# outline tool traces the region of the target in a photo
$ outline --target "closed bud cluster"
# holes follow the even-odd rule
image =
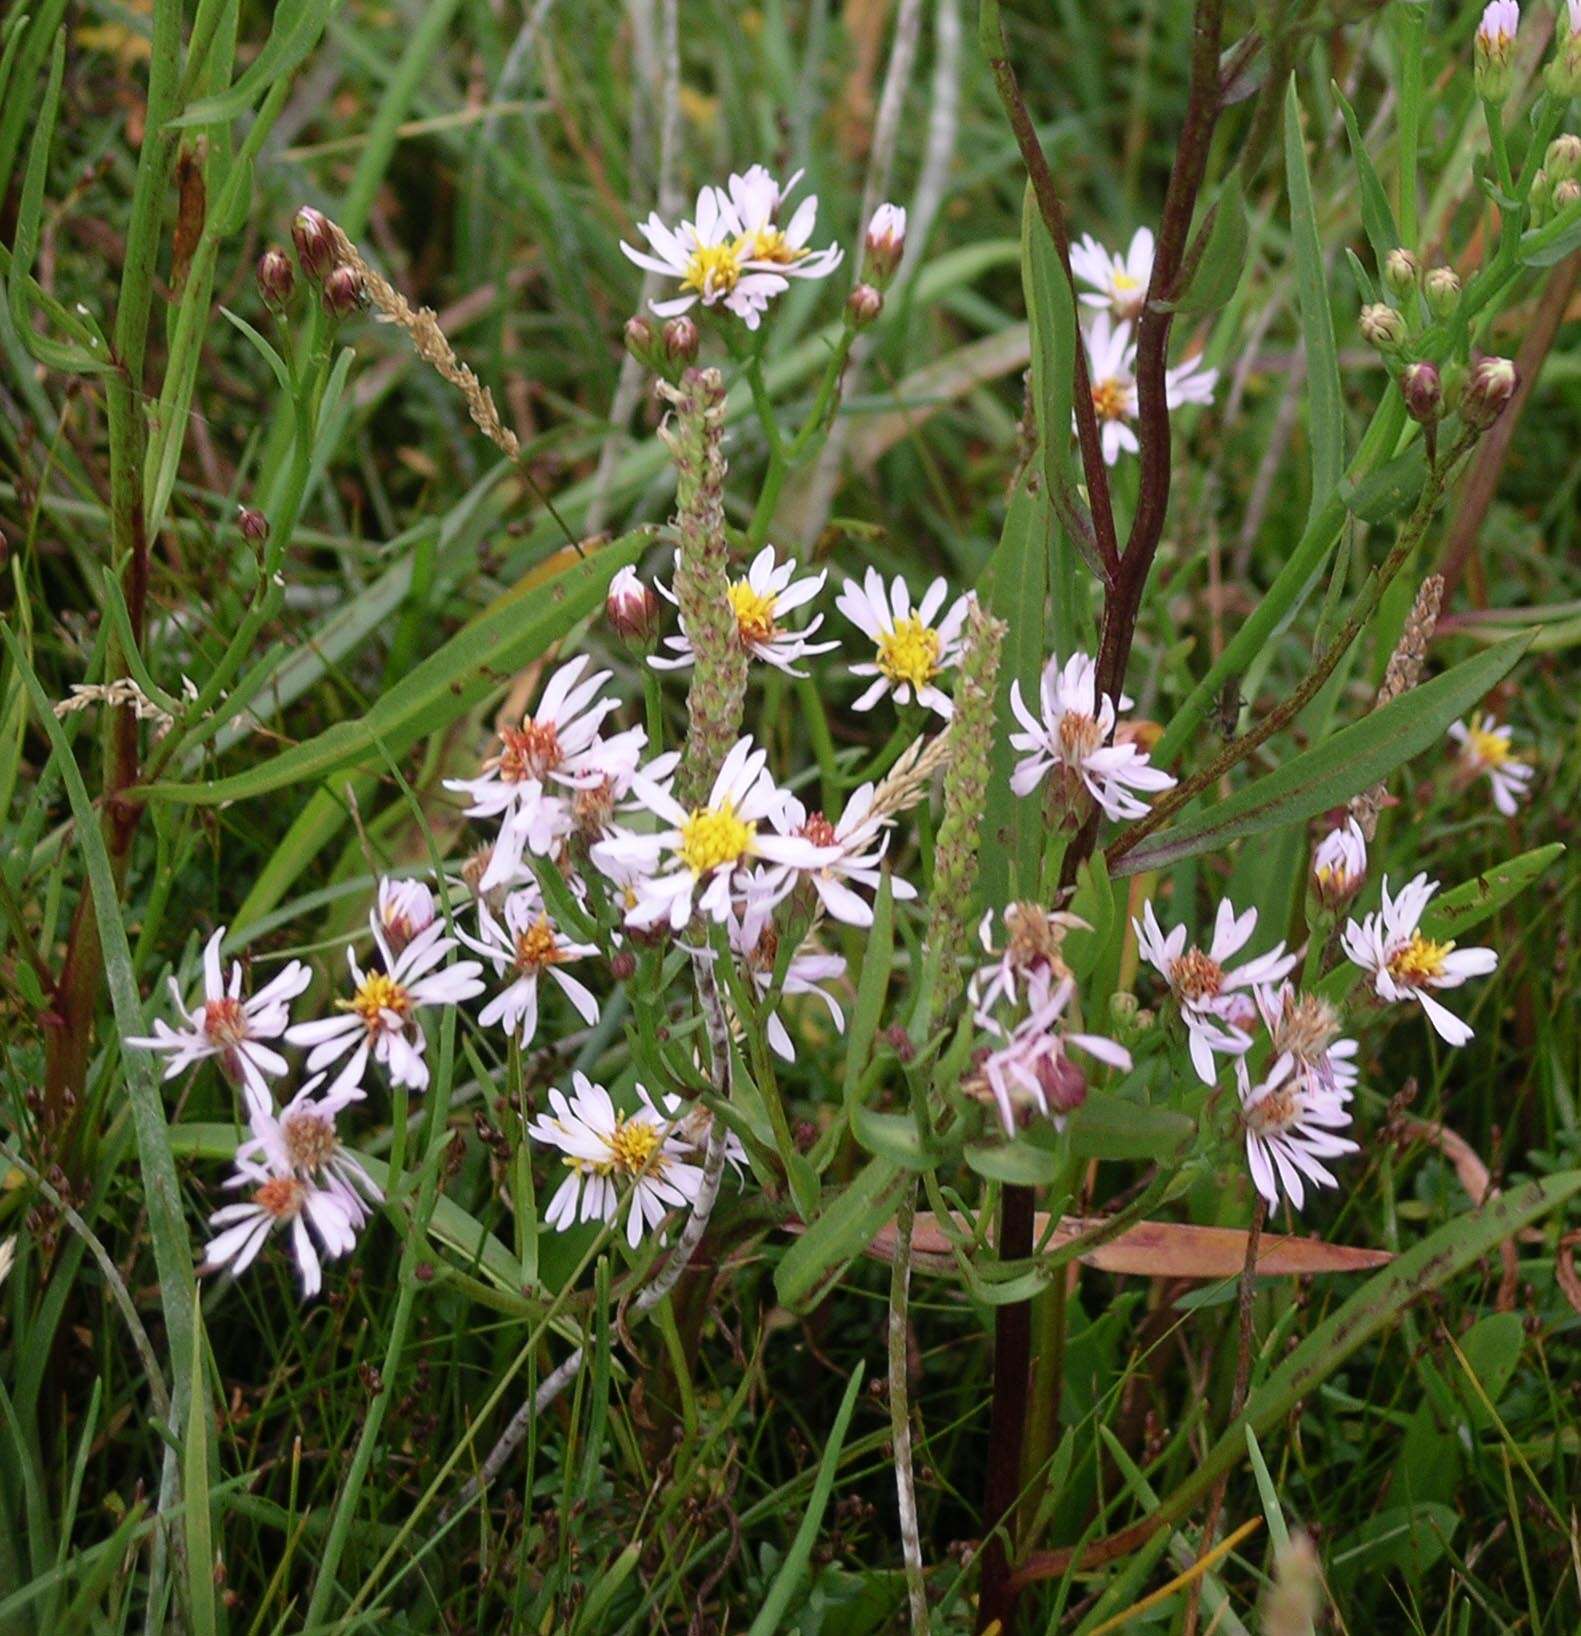
[[[863,276],[881,291],[894,275],[904,252],[907,214],[904,208],[887,202],[878,206],[869,223],[865,243],[866,257]]]
[[[366,294],[361,274],[350,265],[338,265],[323,279],[322,296],[325,309],[332,317],[343,318],[360,309],[365,302]]]
[[[1516,0],[1490,0],[1483,13],[1475,38],[1475,87],[1478,95],[1496,107],[1507,99],[1512,89],[1514,48],[1519,21],[1519,7]]]
[[[1395,248],[1388,253],[1384,263],[1383,276],[1386,286],[1397,295],[1406,295],[1416,287],[1420,272],[1418,260],[1412,252],[1404,248]]]
[[[1406,339],[1406,322],[1398,311],[1384,303],[1372,303],[1363,307],[1360,317],[1360,330],[1367,342],[1380,351],[1389,352],[1397,350]]]
[[[304,206],[298,210],[293,220],[291,232],[298,258],[304,273],[316,281],[322,281],[335,266],[335,249],[326,218],[316,209]]]
[[[1402,372],[1401,389],[1408,411],[1414,419],[1424,424],[1431,424],[1439,419],[1443,410],[1443,387],[1438,371],[1431,363],[1423,361],[1411,364]]]
[[[1479,431],[1491,427],[1503,412],[1513,396],[1519,381],[1514,363],[1504,358],[1484,357],[1472,367],[1461,396],[1460,413],[1467,425]]]
[[[1430,270],[1425,276],[1423,283],[1424,295],[1430,311],[1437,317],[1444,317],[1453,312],[1458,303],[1461,290],[1460,277],[1449,266],[1439,266]]]
[[[291,299],[295,288],[295,272],[289,257],[278,248],[270,248],[259,259],[256,269],[256,282],[261,301],[268,308],[277,312],[284,309]]]
[[[605,615],[612,630],[630,645],[642,650],[650,648],[656,634],[660,603],[652,588],[643,583],[631,566],[621,568],[611,581],[606,598]]]
[[[859,329],[865,328],[875,321],[882,311],[884,298],[880,290],[870,283],[860,283],[853,289],[847,299],[846,308],[849,320],[853,327]]]

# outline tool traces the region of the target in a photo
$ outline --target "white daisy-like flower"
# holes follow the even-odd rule
[[[809,639],[823,623],[823,615],[815,615],[803,629],[790,629],[782,623],[784,616],[813,599],[824,587],[826,572],[796,580],[797,563],[791,558],[776,566],[774,546],[768,544],[753,558],[746,575],[729,583],[726,593],[736,619],[740,644],[749,654],[790,675],[799,677],[807,674],[794,666],[797,659],[837,649],[838,642],[813,643]],[[679,635],[665,638],[663,646],[671,650],[670,655],[654,655],[648,662],[656,669],[683,669],[694,664],[694,650],[682,620]],[[660,583],[656,587],[667,600],[679,606],[674,591]]]
[[[1277,1206],[1281,1189],[1295,1210],[1304,1206],[1307,1185],[1338,1187],[1338,1181],[1322,1161],[1358,1151],[1358,1143],[1338,1133],[1352,1121],[1347,1098],[1297,1074],[1294,1059],[1286,1053],[1276,1060],[1265,1077],[1254,1086],[1244,1058],[1237,1058],[1235,1067],[1248,1164],[1255,1186],[1271,1208]]]
[[[320,1253],[333,1259],[354,1248],[357,1229],[367,1212],[339,1176],[321,1180],[316,1173],[301,1174],[291,1159],[284,1135],[265,1122],[261,1106],[252,1107],[252,1137],[237,1150],[234,1175],[225,1184],[228,1189],[250,1189],[248,1200],[219,1208],[209,1219],[215,1234],[204,1248],[205,1271],[229,1267],[234,1276],[246,1270],[275,1229],[289,1229],[293,1254],[298,1266],[304,1298],[317,1294],[322,1284]]]
[[[289,1067],[285,1059],[263,1042],[285,1034],[290,1021],[290,1004],[311,982],[311,970],[300,961],[289,961],[265,987],[249,998],[242,997],[243,966],[234,961],[227,983],[219,954],[227,929],[221,926],[210,938],[203,953],[204,990],[202,1000],[187,1008],[173,976],[169,988],[182,1025],[175,1027],[157,1018],[152,1037],[128,1037],[126,1046],[169,1054],[164,1077],[173,1078],[195,1063],[213,1057],[232,1081],[260,1090],[268,1077],[283,1075]]]
[[[772,909],[760,900],[744,918],[731,918],[728,937],[760,999],[771,987],[779,949],[779,937],[772,918]],[[842,1007],[825,985],[845,977],[847,963],[843,957],[825,953],[804,944],[789,960],[781,990],[782,995],[814,995],[826,1005],[837,1033],[844,1033],[845,1019]],[[765,1036],[772,1050],[785,1061],[795,1061],[795,1049],[790,1035],[777,1011],[769,1014],[765,1022]]]
[[[968,983],[968,999],[978,1023],[986,1028],[996,1026],[993,1015],[1000,1003],[1019,1004],[1024,994],[1030,1009],[1037,1010],[1046,1004],[1052,987],[1071,976],[1060,949],[1070,929],[1087,929],[1088,923],[1072,913],[1048,910],[1034,902],[1013,902],[1004,909],[1002,918],[1005,940],[1002,949],[994,948],[994,911],[986,910],[979,925],[979,938],[989,962],[973,973]]]
[[[1098,424],[1103,458],[1107,465],[1114,466],[1122,452],[1138,453],[1140,444],[1130,423],[1137,418],[1138,406],[1131,324],[1126,320],[1115,325],[1107,310],[1098,312],[1084,333],[1084,344],[1087,350],[1091,399]]]
[[[1484,714],[1479,721],[1468,724],[1457,722],[1449,727],[1449,735],[1460,746],[1459,761],[1461,771],[1468,780],[1485,775],[1489,781],[1495,807],[1504,816],[1514,816],[1527,793],[1535,770],[1512,752],[1512,732],[1492,715]]]
[[[1351,900],[1364,882],[1367,868],[1367,847],[1365,837],[1356,819],[1351,817],[1325,835],[1314,850],[1312,862],[1313,883],[1319,899],[1330,908],[1342,907]]]
[[[1084,334],[1089,363],[1089,381],[1105,464],[1116,465],[1121,452],[1138,453],[1140,445],[1131,423],[1139,416],[1139,403],[1135,369],[1136,350],[1131,322],[1113,323],[1107,309],[1097,313]],[[1219,371],[1202,365],[1196,356],[1165,371],[1166,407],[1172,411],[1188,405],[1212,403]]]
[[[887,590],[876,569],[869,567],[861,585],[847,579],[835,606],[876,644],[875,662],[851,665],[852,674],[878,678],[852,705],[858,711],[870,710],[887,693],[892,693],[899,704],[907,705],[915,694],[918,703],[948,719],[953,713],[953,701],[935,683],[937,676],[958,663],[961,633],[971,598],[959,596],[939,618],[949,591],[943,577],[933,580],[914,611],[908,586],[902,576],[895,576]]]
[[[753,165],[743,174],[732,174],[721,196],[738,220],[743,264],[756,271],[773,271],[789,278],[819,279],[833,273],[843,258],[843,250],[835,243],[817,251],[807,248],[815,225],[818,200],[811,194],[795,208],[788,223],[780,224],[781,213],[804,173],[797,170],[783,186],[763,165]]]
[[[363,1098],[363,1089],[344,1071],[322,1095],[316,1094],[327,1076],[319,1073],[307,1081],[278,1115],[266,1099],[249,1096],[249,1120],[252,1136],[237,1149],[237,1161],[261,1162],[274,1175],[292,1174],[316,1184],[340,1198],[354,1229],[371,1215],[366,1205],[382,1202],[383,1194],[358,1157],[339,1142],[335,1119],[346,1106]]]
[[[457,1004],[482,993],[481,963],[465,959],[442,968],[442,964],[457,946],[456,939],[444,935],[444,923],[436,921],[398,952],[385,942],[376,917],[372,926],[383,960],[383,969],[364,971],[350,946],[346,952],[354,987],[353,997],[336,1001],[337,1015],[293,1026],[285,1036],[290,1043],[310,1047],[306,1068],[313,1073],[353,1052],[347,1075],[359,1082],[370,1055],[386,1068],[393,1083],[421,1091],[430,1083],[425,1057],[426,1038],[418,1015],[422,1010]]]
[[[766,769],[767,755],[747,736],[736,743],[723,762],[706,805],[687,811],[665,787],[640,772],[632,781],[635,799],[671,827],[652,835],[619,834],[594,846],[595,861],[632,867],[643,873],[636,889],[638,902],[626,919],[635,928],[666,922],[676,931],[686,926],[695,909],[719,923],[728,920],[738,892],[749,904],[763,894],[783,895],[786,870],[815,870],[830,861],[829,854],[802,837],[780,834],[772,824],[787,797]],[[753,869],[759,862],[769,866],[765,872]]]
[[[868,781],[852,792],[837,823],[831,823],[821,811],[809,814],[801,801],[791,795],[771,820],[783,835],[799,836],[831,854],[829,861],[806,874],[825,912],[839,921],[863,928],[873,925],[873,908],[846,883],[852,882],[876,892],[882,882],[882,863],[887,847],[891,819],[873,816],[874,783]],[[891,875],[891,895],[898,900],[915,899],[917,890],[911,883]]]
[[[425,882],[417,879],[401,879],[382,877],[379,882],[376,911],[386,942],[398,951],[436,920],[437,904],[433,893]]]
[[[1090,287],[1080,298],[1087,305],[1110,310],[1116,318],[1133,322],[1141,315],[1152,274],[1155,246],[1153,233],[1146,227],[1137,228],[1125,255],[1112,254],[1087,233],[1070,250],[1071,269],[1077,281]]]
[[[1376,994],[1388,1001],[1413,1001],[1421,1006],[1436,1032],[1451,1046],[1463,1045],[1472,1038],[1475,1030],[1433,998],[1429,991],[1456,988],[1472,977],[1487,975],[1496,969],[1499,960],[1494,950],[1480,947],[1457,950],[1453,942],[1428,939],[1419,930],[1421,918],[1438,885],[1419,873],[1392,897],[1384,876],[1380,909],[1365,916],[1361,922],[1348,921],[1341,938],[1346,954],[1354,963],[1372,975]]]
[[[627,1242],[635,1250],[646,1230],[658,1227],[670,1209],[690,1206],[702,1181],[702,1170],[690,1161],[691,1145],[674,1133],[681,1100],[672,1096],[657,1105],[640,1083],[635,1088],[642,1104],[631,1114],[619,1113],[606,1089],[575,1071],[571,1098],[556,1088],[548,1092],[552,1114],[541,1115],[528,1127],[530,1137],[561,1152],[568,1174],[551,1199],[543,1219],[561,1232],[581,1221],[615,1222],[630,1198],[626,1227]]]
[[[1023,702],[1019,680],[1011,682],[1011,704],[1024,730],[1011,735],[1011,747],[1023,753],[1011,776],[1012,791],[1022,797],[1037,789],[1056,767],[1083,786],[1107,816],[1115,820],[1142,817],[1149,808],[1130,791],[1154,794],[1174,786],[1175,778],[1150,765],[1148,754],[1133,743],[1111,743],[1117,719],[1116,702],[1098,692],[1095,659],[1078,651],[1062,667],[1056,655],[1045,664],[1040,680],[1037,716]],[[1130,702],[1122,696],[1118,704],[1123,708]]]
[[[491,962],[497,974],[509,977],[505,987],[480,1011],[478,1021],[484,1028],[500,1024],[508,1035],[516,1035],[525,1048],[534,1038],[538,1022],[540,977],[547,972],[589,1026],[599,1017],[598,1001],[588,988],[561,968],[567,963],[598,955],[597,945],[575,942],[555,927],[535,886],[513,892],[504,903],[502,919],[496,919],[485,900],[478,903],[479,939],[460,931],[461,941]]]
[[[1075,1047],[1106,1065],[1127,1071],[1133,1062],[1126,1048],[1105,1036],[1062,1030],[1057,1026],[1074,992],[1074,982],[1066,977],[1010,1032],[999,1031],[1004,1042],[983,1060],[980,1080],[996,1102],[1006,1134],[1013,1136],[1018,1127],[1018,1114],[1030,1103],[1053,1120],[1056,1128],[1063,1128],[1066,1116],[1085,1100],[1086,1080],[1082,1069],[1068,1058],[1067,1047]]]
[[[602,784],[607,775],[605,761],[618,749],[639,757],[646,738],[640,726],[607,741],[600,738],[601,723],[618,705],[616,698],[599,696],[611,673],[603,670],[583,679],[590,658],[580,655],[560,667],[551,678],[535,711],[524,717],[520,727],[501,730],[499,752],[486,761],[478,779],[446,781],[446,787],[469,796],[468,817],[503,819],[493,855],[478,888],[484,892],[520,879],[523,852],[548,855],[574,824],[569,803],[573,791]]]
[[[1205,1084],[1213,1084],[1217,1076],[1215,1053],[1238,1057],[1248,1049],[1252,1039],[1246,1028],[1255,1018],[1255,1004],[1247,990],[1281,981],[1295,965],[1296,956],[1286,954],[1282,939],[1273,949],[1230,970],[1225,963],[1245,946],[1255,931],[1258,916],[1254,908],[1238,916],[1227,898],[1218,906],[1212,940],[1207,950],[1187,945],[1187,928],[1178,925],[1165,937],[1150,901],[1144,905],[1142,919],[1132,921],[1141,955],[1164,977],[1177,1001],[1187,1027],[1192,1064]]]
[[[727,196],[713,186],[705,186],[698,195],[693,218],[672,231],[655,212],[638,229],[650,248],[646,252],[621,242],[622,252],[639,268],[679,280],[681,295],[651,302],[655,314],[671,318],[687,311],[700,301],[706,308],[721,305],[741,319],[749,330],[756,330],[772,298],[789,288],[784,272],[757,269],[748,265],[742,224]]]

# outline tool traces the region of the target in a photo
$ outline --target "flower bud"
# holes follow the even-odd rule
[[[1553,208],[1556,214],[1567,210],[1581,200],[1581,183],[1573,178],[1567,178],[1554,186],[1552,197]]]
[[[628,981],[635,974],[637,967],[636,957],[628,950],[620,949],[610,959],[611,976],[617,981],[623,982]]]
[[[1516,0],[1490,0],[1483,13],[1475,38],[1475,86],[1478,96],[1495,105],[1503,104],[1512,90],[1514,45],[1519,22],[1519,7]]]
[[[1040,1055],[1035,1072],[1038,1084],[1043,1094],[1048,1111],[1057,1121],[1081,1106],[1086,1101],[1087,1089],[1086,1078],[1080,1067],[1063,1054],[1047,1054]]]
[[[237,527],[244,538],[250,542],[260,544],[267,540],[269,532],[269,524],[264,514],[255,508],[238,505],[236,517]]]
[[[1568,10],[1571,22],[1568,32],[1562,34],[1557,43],[1554,56],[1545,70],[1545,80],[1550,92],[1560,99],[1567,99],[1581,95],[1581,28],[1576,27],[1577,9],[1572,7]]]
[[[1386,352],[1396,350],[1406,339],[1406,324],[1400,313],[1385,303],[1372,303],[1363,307],[1360,317],[1360,330],[1367,342],[1379,350]]]
[[[628,352],[648,370],[658,370],[659,342],[653,325],[647,317],[637,313],[627,320],[623,332],[623,341]]]
[[[1544,168],[1549,177],[1557,182],[1569,179],[1581,179],[1581,137],[1571,133],[1564,133],[1555,138],[1549,145],[1545,155]]]
[[[297,211],[292,223],[292,237],[302,269],[312,280],[321,281],[335,266],[335,250],[327,219],[315,208],[304,206]]]
[[[891,279],[904,253],[907,214],[904,208],[887,202],[878,206],[869,222],[865,243],[867,260],[864,269],[865,276],[881,288]]]
[[[1467,425],[1480,431],[1492,426],[1502,413],[1515,393],[1519,378],[1514,364],[1505,358],[1483,357],[1473,365],[1461,397],[1460,412]]]
[[[699,351],[700,335],[697,324],[690,316],[682,315],[669,320],[663,327],[662,340],[665,356],[671,364],[683,367],[695,361]]]
[[[1324,835],[1315,849],[1312,860],[1312,887],[1322,905],[1333,913],[1342,909],[1354,898],[1366,880],[1367,850],[1364,834],[1353,817]]]
[[[851,292],[847,299],[846,308],[849,322],[857,329],[865,328],[877,319],[883,308],[883,296],[879,289],[868,283],[859,283]]]
[[[334,268],[323,281],[322,296],[325,309],[334,318],[343,318],[358,310],[364,304],[365,294],[362,277],[354,267],[343,264]]]
[[[1545,222],[1551,213],[1553,201],[1553,183],[1545,168],[1539,168],[1533,176],[1528,199],[1529,207],[1533,223],[1539,225]]]
[[[1432,424],[1440,418],[1443,410],[1443,387],[1438,371],[1431,363],[1423,361],[1411,364],[1402,373],[1401,388],[1408,411],[1414,419],[1424,424]]]
[[[1461,290],[1461,281],[1453,269],[1447,266],[1439,266],[1430,270],[1425,276],[1423,283],[1424,294],[1430,311],[1437,317],[1444,317],[1453,312],[1458,303]]]
[[[658,598],[652,589],[641,581],[632,567],[626,565],[611,580],[606,597],[605,614],[610,627],[625,641],[640,648],[649,647],[656,633],[659,605]]]
[[[1412,291],[1417,284],[1420,272],[1418,260],[1412,252],[1404,248],[1395,248],[1388,253],[1383,267],[1383,278],[1386,285],[1395,295],[1405,295]]]
[[[295,272],[290,260],[279,248],[269,248],[260,258],[256,267],[256,282],[261,302],[271,310],[280,311],[290,302],[295,288]]]

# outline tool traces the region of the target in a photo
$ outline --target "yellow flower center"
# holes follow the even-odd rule
[[[1467,747],[1473,758],[1488,766],[1499,766],[1511,759],[1511,742],[1509,732],[1501,730],[1490,731],[1474,726],[1467,730]]]
[[[696,245],[688,258],[681,286],[683,290],[691,290],[706,297],[731,291],[740,279],[742,268],[740,251],[734,244]]]
[[[516,935],[516,961],[518,968],[525,972],[534,972],[547,965],[557,963],[561,958],[553,929],[547,917],[542,915],[526,930]]]
[[[215,1044],[224,1048],[234,1047],[247,1039],[249,1034],[243,1002],[238,998],[225,997],[206,1002],[204,1009],[204,1032]]]
[[[744,259],[785,265],[793,263],[806,255],[806,250],[792,247],[779,227],[768,225],[736,241],[734,248]]]
[[[1117,266],[1113,270],[1111,276],[1112,289],[1117,294],[1131,293],[1140,290],[1141,286],[1140,282],[1121,267]]]
[[[927,684],[936,673],[941,644],[938,632],[925,624],[915,613],[896,621],[893,629],[880,634],[876,661],[880,673],[894,684],[909,683],[917,689]]]
[[[654,1174],[662,1169],[662,1157],[659,1153],[663,1138],[661,1130],[647,1121],[621,1119],[606,1140],[611,1153],[614,1168],[631,1175]]]
[[[733,803],[726,801],[718,808],[695,808],[681,828],[680,858],[694,874],[699,876],[719,867],[736,863],[747,851],[755,834],[756,825],[743,820],[736,815]]]
[[[1171,981],[1178,994],[1185,1000],[1198,1000],[1215,997],[1220,993],[1223,978],[1222,967],[1201,949],[1191,948],[1172,964]]]
[[[1406,944],[1390,956],[1388,964],[1391,975],[1405,985],[1420,986],[1443,974],[1446,958],[1455,946],[1453,941],[1440,942],[1424,938],[1419,931],[1413,933]]]
[[[410,999],[405,989],[384,973],[372,973],[365,977],[352,999],[336,1001],[338,1009],[355,1012],[363,1021],[370,1033],[376,1032],[385,1027],[385,1013],[392,1013],[404,1020],[410,1010]]]
[[[776,632],[774,599],[757,591],[745,579],[730,584],[727,589],[727,596],[737,621],[740,640],[744,646],[769,640]]]
[[[1091,393],[1094,409],[1098,419],[1114,421],[1126,419],[1128,414],[1128,391],[1126,383],[1122,379],[1112,377],[1092,384]]]
[[[300,1181],[291,1177],[273,1177],[261,1184],[253,1193],[252,1202],[277,1220],[287,1220],[296,1216],[301,1207],[306,1189]]]

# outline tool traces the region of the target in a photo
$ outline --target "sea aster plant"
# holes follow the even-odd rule
[[[728,583],[727,594],[735,618],[741,646],[756,658],[794,677],[806,674],[795,667],[798,659],[836,649],[838,642],[814,643],[810,639],[823,623],[823,615],[815,615],[803,629],[788,628],[784,617],[817,596],[827,579],[825,572],[796,579],[797,563],[793,558],[776,565],[774,546],[766,545],[753,559],[745,575]],[[670,654],[652,656],[649,662],[656,669],[683,669],[694,664],[694,650],[682,620],[680,633],[663,641]],[[676,595],[661,583],[657,587],[661,595],[675,604]]]
[[[1109,310],[1118,319],[1134,322],[1141,314],[1152,273],[1155,243],[1151,230],[1144,226],[1137,229],[1125,254],[1112,254],[1088,233],[1070,249],[1071,268],[1077,281],[1090,287],[1080,297],[1085,304]]]
[[[536,887],[525,887],[509,894],[497,920],[484,899],[478,906],[479,936],[474,938],[462,930],[459,934],[466,946],[484,957],[507,982],[479,1013],[478,1022],[485,1027],[500,1025],[508,1035],[514,1035],[524,1047],[531,1043],[538,1027],[540,978],[548,974],[589,1026],[600,1016],[597,999],[587,987],[562,968],[565,964],[599,954],[597,945],[574,942],[555,926]]]
[[[847,579],[835,606],[875,643],[875,660],[851,665],[852,675],[877,678],[854,703],[853,709],[866,712],[888,693],[902,706],[915,700],[947,719],[953,714],[952,699],[935,684],[940,674],[956,665],[969,598],[960,596],[945,610],[948,588],[942,576],[933,581],[914,610],[906,581],[897,574],[887,589],[877,571],[870,566],[861,585]]]

